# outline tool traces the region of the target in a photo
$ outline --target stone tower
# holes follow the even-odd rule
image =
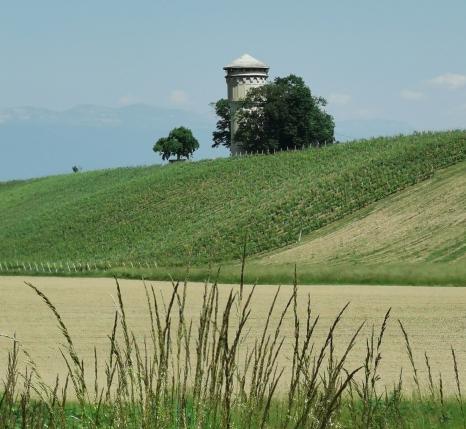
[[[231,114],[231,122],[230,126],[231,132],[231,145],[230,150],[232,155],[236,154],[240,151],[239,142],[235,141],[234,136],[238,126],[235,117],[238,106],[238,102],[243,99],[250,88],[257,87],[262,85],[267,81],[269,67],[265,64],[247,54],[245,54],[230,64],[224,67],[226,74],[226,79],[228,90],[228,101],[230,102]]]

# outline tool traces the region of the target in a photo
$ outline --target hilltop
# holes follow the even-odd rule
[[[204,161],[163,166],[112,169],[0,184],[0,211],[2,218],[0,233],[0,261],[20,262],[54,261],[110,262],[112,266],[147,261],[163,266],[203,265],[209,262],[230,262],[240,259],[244,240],[248,239],[247,254],[252,255],[275,251],[299,242],[309,243],[323,228],[402,190],[436,176],[438,171],[466,160],[466,132],[456,131],[439,133],[419,133],[414,135],[358,141],[321,148],[275,154]],[[463,258],[466,250],[459,245],[454,257]],[[458,167],[458,175],[464,178],[463,169]],[[383,252],[379,251],[379,260],[384,261]],[[296,250],[300,256],[310,252]]]
[[[116,108],[95,105],[81,105],[62,111],[56,111],[42,108],[22,107],[4,109],[0,108],[0,137],[2,152],[0,159],[0,182],[15,178],[25,179],[40,176],[71,172],[72,165],[78,165],[87,171],[122,166],[137,166],[161,162],[151,149],[155,140],[181,124],[190,128],[201,144],[200,149],[194,153],[195,159],[215,158],[229,156],[229,151],[225,147],[211,149],[212,131],[215,127],[215,118],[210,110],[203,113],[197,113],[180,109],[163,108],[144,104],[133,104]],[[374,120],[338,121],[335,131],[338,140],[344,141],[383,135],[407,134],[415,131],[410,125],[403,122],[372,119]]]

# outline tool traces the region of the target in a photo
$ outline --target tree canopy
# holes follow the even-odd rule
[[[153,148],[154,152],[157,152],[161,154],[163,160],[167,160],[172,156],[176,156],[177,161],[183,158],[189,159],[192,154],[199,148],[199,144],[197,140],[193,135],[190,129],[183,127],[178,127],[173,129],[172,129],[167,137],[160,138],[155,144]]]
[[[231,143],[231,139],[230,118],[231,120],[230,104],[227,99],[221,99],[214,103],[211,104],[215,109],[216,114],[219,118],[216,125],[216,129],[213,133],[213,142],[212,147],[218,147],[222,145],[229,148]]]
[[[234,136],[235,141],[239,142],[242,150],[251,152],[281,150],[334,143],[334,121],[332,116],[325,112],[326,99],[312,95],[311,91],[302,78],[294,75],[290,75],[283,78],[278,77],[272,82],[259,87],[250,89],[237,112],[238,129]],[[226,107],[227,100],[219,100],[216,104],[216,111],[220,119],[217,123],[217,129],[214,133],[214,147],[222,144],[228,147],[230,144],[229,127],[230,109]],[[228,118],[228,129],[225,127]],[[228,130],[228,141],[226,136]]]

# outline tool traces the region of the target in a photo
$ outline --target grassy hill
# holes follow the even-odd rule
[[[126,168],[43,178],[29,181],[0,183],[0,261],[110,261],[114,265],[142,261],[155,261],[162,266],[184,266],[190,262],[197,265],[209,262],[230,261],[240,258],[243,240],[248,237],[248,254],[267,252],[295,243],[299,239],[396,192],[432,177],[437,170],[466,160],[466,132],[453,132],[416,134],[411,136],[375,139],[294,152],[178,164],[161,167]]]
[[[432,178],[384,199],[370,206],[318,230],[310,234],[299,244],[262,257],[259,262],[266,264],[286,263],[341,264],[359,264],[432,263],[456,262],[466,264],[466,161],[436,172]]]

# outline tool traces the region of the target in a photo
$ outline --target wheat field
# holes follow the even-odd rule
[[[454,348],[459,362],[460,380],[466,383],[466,367],[461,364],[466,361],[466,288],[454,288],[379,286],[298,286],[298,312],[305,315],[308,294],[310,294],[313,314],[320,316],[315,335],[316,346],[323,342],[330,326],[337,314],[346,303],[351,302],[335,334],[336,352],[340,351],[345,347],[360,324],[366,321],[357,343],[348,360],[348,368],[360,366],[366,352],[365,339],[369,337],[372,324],[379,331],[386,310],[392,309],[382,348],[382,360],[380,368],[382,385],[391,388],[398,380],[402,367],[405,389],[413,389],[412,372],[401,330],[397,318],[401,320],[410,338],[422,388],[427,388],[424,359],[424,352],[428,354],[434,375],[442,372],[445,395],[454,394],[455,384],[450,348]],[[0,334],[17,337],[23,348],[29,352],[46,382],[53,384],[57,373],[64,377],[66,366],[59,352],[59,346],[64,340],[50,311],[30,288],[23,282],[31,282],[47,295],[56,307],[69,331],[80,357],[89,365],[88,376],[93,375],[94,347],[102,358],[109,348],[108,336],[112,329],[117,299],[114,279],[0,277]],[[129,326],[140,341],[150,336],[149,327],[150,323],[143,281],[122,280],[120,284]],[[250,349],[261,332],[277,286],[257,286],[251,302],[251,314],[242,350]],[[285,315],[281,334],[285,340],[277,362],[285,369],[277,390],[286,388],[290,362],[289,358],[293,334],[293,317],[290,313]],[[202,305],[203,283],[189,283],[186,289],[185,319],[197,321]],[[292,292],[292,286],[282,286],[275,305],[279,310],[272,316],[278,319]],[[150,282],[166,301],[172,292],[172,284],[168,282]],[[226,301],[231,289],[239,287],[222,284],[219,288],[219,304]],[[7,338],[0,338],[0,362],[7,362]],[[244,294],[250,290],[250,286],[245,286]]]

